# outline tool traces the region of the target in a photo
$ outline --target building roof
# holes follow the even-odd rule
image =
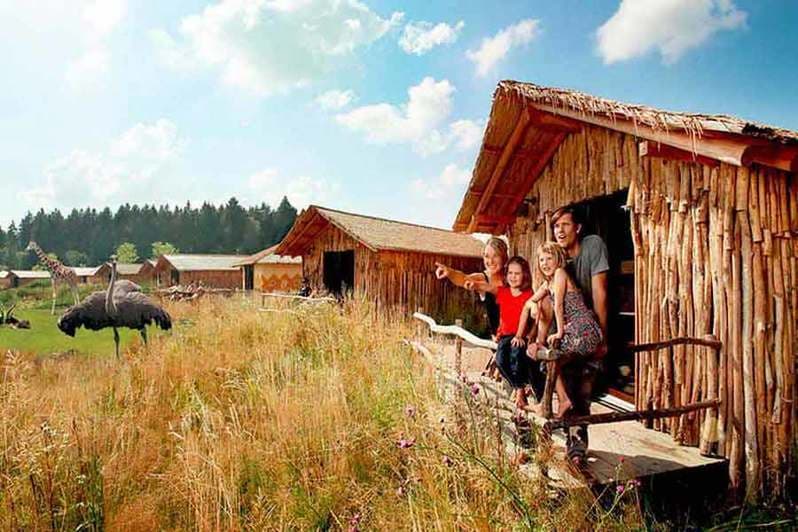
[[[311,205],[297,218],[292,228],[275,251],[283,255],[301,255],[320,232],[331,224],[373,251],[391,250],[468,257],[481,257],[484,244],[472,236],[455,233],[451,231],[408,223],[361,215]]]
[[[730,116],[666,111],[642,105],[624,103],[575,91],[514,81],[501,81],[494,92],[492,108],[472,177],[453,226],[456,231],[499,233],[514,220],[516,211],[533,184],[545,169],[564,138],[588,125],[602,127],[634,136],[642,141],[639,146],[641,155],[650,146],[669,151],[669,156],[703,164],[717,164],[721,162],[738,166],[747,166],[755,163],[789,172],[798,171],[798,132],[761,124]]]
[[[82,277],[88,277],[96,275],[98,271],[103,267],[101,266],[97,266],[93,267],[71,267],[75,272],[77,276]]]
[[[3,270],[4,271],[0,271],[0,279],[4,279],[13,275],[12,272]]]
[[[142,263],[132,263],[125,264],[121,263],[117,263],[117,273],[120,275],[135,275],[139,274],[143,265]]]
[[[234,271],[239,268],[234,265],[247,257],[239,255],[192,254],[175,254],[173,255],[164,255],[160,256],[157,263],[157,267],[163,268],[162,264],[166,263],[170,264],[173,268],[179,271]]]
[[[50,275],[49,271],[27,270],[11,270],[11,273],[15,276],[20,279],[49,279]]]
[[[236,266],[242,266],[258,264],[301,264],[303,259],[299,256],[295,257],[280,255],[274,253],[278,245],[274,245],[248,257],[242,261],[236,264]]]

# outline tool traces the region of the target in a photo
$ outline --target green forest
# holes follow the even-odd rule
[[[102,263],[123,244],[132,244],[139,259],[153,257],[153,246],[185,253],[251,254],[279,242],[291,227],[298,213],[285,196],[276,209],[264,204],[244,208],[234,196],[224,204],[217,206],[206,202],[196,209],[189,202],[184,207],[123,205],[114,212],[107,207],[99,211],[93,208],[74,209],[66,216],[58,210],[28,213],[18,223],[12,222],[6,229],[0,228],[0,269],[30,269],[36,262],[35,254],[24,251],[29,241],[34,240],[47,252],[55,255],[64,263],[71,266],[90,266]]]

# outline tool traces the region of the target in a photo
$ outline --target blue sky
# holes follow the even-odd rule
[[[284,193],[299,208],[309,203],[449,228],[471,173],[497,80],[514,79],[576,89],[611,98],[675,110],[728,114],[798,130],[795,96],[798,85],[798,1],[726,0],[463,1],[407,2],[344,0],[256,0],[137,2],[132,0],[0,1],[0,67],[5,74],[0,94],[1,225],[20,219],[27,210],[145,203],[223,202],[234,195],[244,203],[277,203]]]

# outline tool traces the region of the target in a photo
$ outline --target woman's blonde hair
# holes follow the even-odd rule
[[[489,238],[485,245],[486,247],[490,247],[500,256],[502,264],[502,270],[506,271],[507,264],[509,259],[509,252],[507,243],[501,238],[493,236],[494,237]]]
[[[542,278],[546,278],[545,274],[541,271],[540,266],[539,258],[541,254],[545,253],[553,256],[556,262],[556,268],[565,268],[567,264],[567,257],[564,249],[555,242],[552,241],[548,241],[538,246],[536,254],[537,259],[536,262],[536,270]]]

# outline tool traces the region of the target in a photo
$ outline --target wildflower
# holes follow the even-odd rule
[[[625,462],[625,457],[623,456],[622,455],[619,459],[619,463],[622,464]]]
[[[454,461],[447,455],[444,455],[443,460],[444,465],[445,465],[448,467],[450,467],[454,465]]]
[[[406,416],[411,418],[415,417],[416,410],[415,406],[411,405],[407,405],[405,409],[405,414]]]
[[[397,442],[397,446],[401,449],[407,449],[412,447],[415,443],[415,438],[407,438],[401,437]]]
[[[359,512],[353,515],[349,522],[349,532],[359,532],[359,526],[362,516]]]
[[[616,487],[616,491],[619,495],[623,494],[625,487],[624,489],[624,485],[619,485]]]
[[[471,393],[474,397],[478,395],[480,390],[479,384],[473,383],[470,388]]]

